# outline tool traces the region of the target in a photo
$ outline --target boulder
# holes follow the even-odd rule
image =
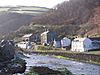
[[[16,55],[15,50],[15,46],[13,41],[7,40],[2,40],[0,43],[0,75],[12,75],[16,73],[24,73],[26,69],[26,62],[22,59],[17,56]]]
[[[18,73],[24,73],[26,69],[26,62],[23,60],[19,58],[18,58],[14,60],[13,60],[10,62],[5,64],[5,66],[3,66],[0,70],[0,75],[12,75]]]
[[[0,62],[8,61],[9,60],[13,59],[15,54],[15,50],[14,43],[12,41],[6,40],[2,40],[0,43]]]
[[[18,73],[24,73],[26,69],[26,62],[22,59],[18,58],[12,61],[12,62],[7,65],[8,72],[13,74]]]

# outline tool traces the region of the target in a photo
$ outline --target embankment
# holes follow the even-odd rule
[[[79,53],[75,53],[61,52],[44,52],[34,51],[31,53],[38,54],[51,55],[62,56],[70,60],[75,60],[85,62],[96,64],[100,65],[100,55],[98,54],[91,54]]]

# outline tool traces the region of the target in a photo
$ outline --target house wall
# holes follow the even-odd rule
[[[26,43],[18,43],[17,46],[21,48],[26,49]]]
[[[83,52],[84,50],[83,46],[83,42],[74,42],[73,40],[71,48],[72,51]]]
[[[53,43],[54,40],[56,35],[54,32],[47,32],[49,33],[42,34],[41,37],[41,44],[45,44],[49,45],[49,44]]]
[[[29,45],[29,42],[21,42],[17,44],[17,46],[24,49],[28,49],[32,48],[32,44],[30,43]]]
[[[56,48],[61,48],[61,41],[59,39],[58,41],[54,41],[53,47],[54,46]]]
[[[49,32],[47,35],[47,43],[49,44],[53,43],[54,40],[56,36],[57,35],[53,32]]]
[[[100,42],[99,41],[97,42],[92,42],[92,45],[93,49],[100,49]]]
[[[71,40],[67,38],[63,38],[61,41],[62,48],[63,47],[67,47],[71,45]]]
[[[84,51],[88,51],[92,49],[93,49],[92,42],[90,39],[86,39],[86,41],[85,39],[83,43],[84,49]]]
[[[90,39],[86,39],[82,41],[77,41],[73,40],[72,42],[71,51],[83,52],[86,51],[91,50],[93,48],[92,45],[92,41]]]
[[[29,40],[31,42],[38,42],[39,40],[39,36],[36,34],[35,34],[31,36],[30,35]]]
[[[42,36],[41,34],[41,44],[43,44],[43,46],[46,42],[47,45],[47,34],[43,34]]]

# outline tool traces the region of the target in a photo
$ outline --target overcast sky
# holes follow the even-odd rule
[[[7,5],[14,6],[18,5],[31,6],[35,6],[48,7],[50,8],[53,7],[59,3],[63,2],[64,1],[68,1],[66,0],[0,0],[0,6],[9,6]]]

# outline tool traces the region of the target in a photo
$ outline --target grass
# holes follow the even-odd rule
[[[73,53],[77,54],[81,53],[80,54],[82,53],[83,54],[100,54],[100,50],[96,51],[83,52],[76,52],[68,50],[68,51],[65,50],[61,48],[55,48],[48,46],[37,45],[36,47],[37,48],[32,51],[41,52],[62,52],[67,53],[71,53],[75,54]]]
[[[59,58],[65,58],[67,57],[61,56],[54,56],[52,57]]]
[[[100,56],[100,49],[99,51],[95,51],[85,52],[83,53],[90,54],[99,54]]]
[[[77,52],[67,51],[60,49],[62,50],[59,49],[57,50],[34,50],[32,51],[43,52],[60,52],[71,53],[75,53],[75,54],[79,53],[82,54],[80,53],[84,54],[82,53],[87,54],[99,54],[100,56],[100,51],[96,51],[84,52]]]

